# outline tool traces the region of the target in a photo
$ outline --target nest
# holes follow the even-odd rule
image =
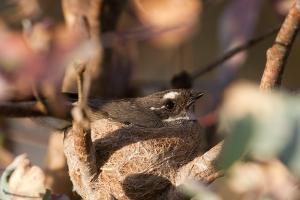
[[[175,197],[174,188],[179,184],[175,182],[180,168],[198,156],[203,153],[205,145],[204,135],[202,130],[197,123],[191,122],[184,124],[179,124],[168,127],[158,128],[145,128],[126,125],[111,121],[108,119],[102,119],[91,124],[91,133],[93,144],[96,150],[97,165],[100,169],[97,179],[98,183],[95,192],[99,193],[100,199],[112,199],[112,197],[120,200],[131,199],[175,199],[180,196]],[[65,143],[73,139],[70,133],[65,139]],[[65,147],[66,158],[70,157],[70,151]],[[77,164],[68,162],[69,168]],[[69,172],[72,173],[72,168]]]

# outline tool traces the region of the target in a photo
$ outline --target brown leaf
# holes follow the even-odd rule
[[[202,9],[202,5],[201,1],[197,0],[187,0],[183,1],[179,0],[131,0],[132,4],[138,18],[146,27],[150,27],[152,31],[157,32],[156,36],[153,38],[153,42],[157,45],[164,47],[172,46],[180,44],[183,41],[191,36],[194,31],[199,19],[199,15]],[[166,28],[170,30],[160,32],[161,30],[165,30]]]

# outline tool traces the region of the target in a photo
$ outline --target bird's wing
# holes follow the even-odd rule
[[[107,117],[122,123],[129,124],[133,124],[138,126],[147,127],[158,127],[162,125],[162,123],[156,115],[147,111],[140,107],[137,107],[137,105],[133,104],[129,101],[112,101],[108,102],[96,100],[92,100],[88,102],[91,109],[91,111],[88,117],[93,121]]]

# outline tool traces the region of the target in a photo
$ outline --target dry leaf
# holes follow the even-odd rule
[[[200,13],[202,9],[202,5],[201,1],[197,0],[184,0],[186,1],[178,0],[131,0],[132,4],[138,18],[146,27],[150,27],[152,31],[157,33],[153,38],[153,42],[157,45],[163,47],[167,47],[177,45],[189,37],[195,30],[195,28],[198,23]]]

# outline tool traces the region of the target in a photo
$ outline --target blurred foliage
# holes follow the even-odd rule
[[[239,159],[245,154],[255,160],[262,161],[267,161],[275,158],[279,159],[290,168],[292,172],[299,176],[300,174],[300,131],[299,127],[300,117],[300,100],[299,96],[275,91],[267,93],[260,91],[256,87],[245,84],[237,84],[230,89],[226,94],[224,103],[221,109],[221,126],[224,132],[228,133],[228,137],[225,142],[225,145],[222,157],[221,167],[226,169]]]
[[[251,116],[245,116],[245,118],[239,119],[231,124],[232,129],[231,136],[232,137],[227,138],[225,144],[222,156],[221,167],[221,168],[226,170],[230,168],[234,162],[243,157],[247,151],[251,142],[250,143],[252,136],[253,138],[255,122],[254,121]]]
[[[193,200],[204,200],[202,199],[209,200],[220,200],[220,197],[217,195],[212,191],[205,186],[195,181],[191,180],[190,180],[188,181],[187,181],[182,185],[179,186],[179,191],[181,192]]]
[[[259,90],[258,86],[245,82],[238,82],[229,88],[225,93],[224,101],[220,108],[220,113],[219,117],[220,121],[219,132],[225,135],[224,147],[218,160],[218,165],[225,173],[224,177],[216,180],[209,186],[205,186],[200,183],[194,182],[188,182],[180,187],[184,193],[193,199],[244,199],[248,200],[265,199],[300,199],[300,193],[299,187],[300,169],[300,133],[299,129],[300,121],[300,95],[275,90],[266,92]]]

